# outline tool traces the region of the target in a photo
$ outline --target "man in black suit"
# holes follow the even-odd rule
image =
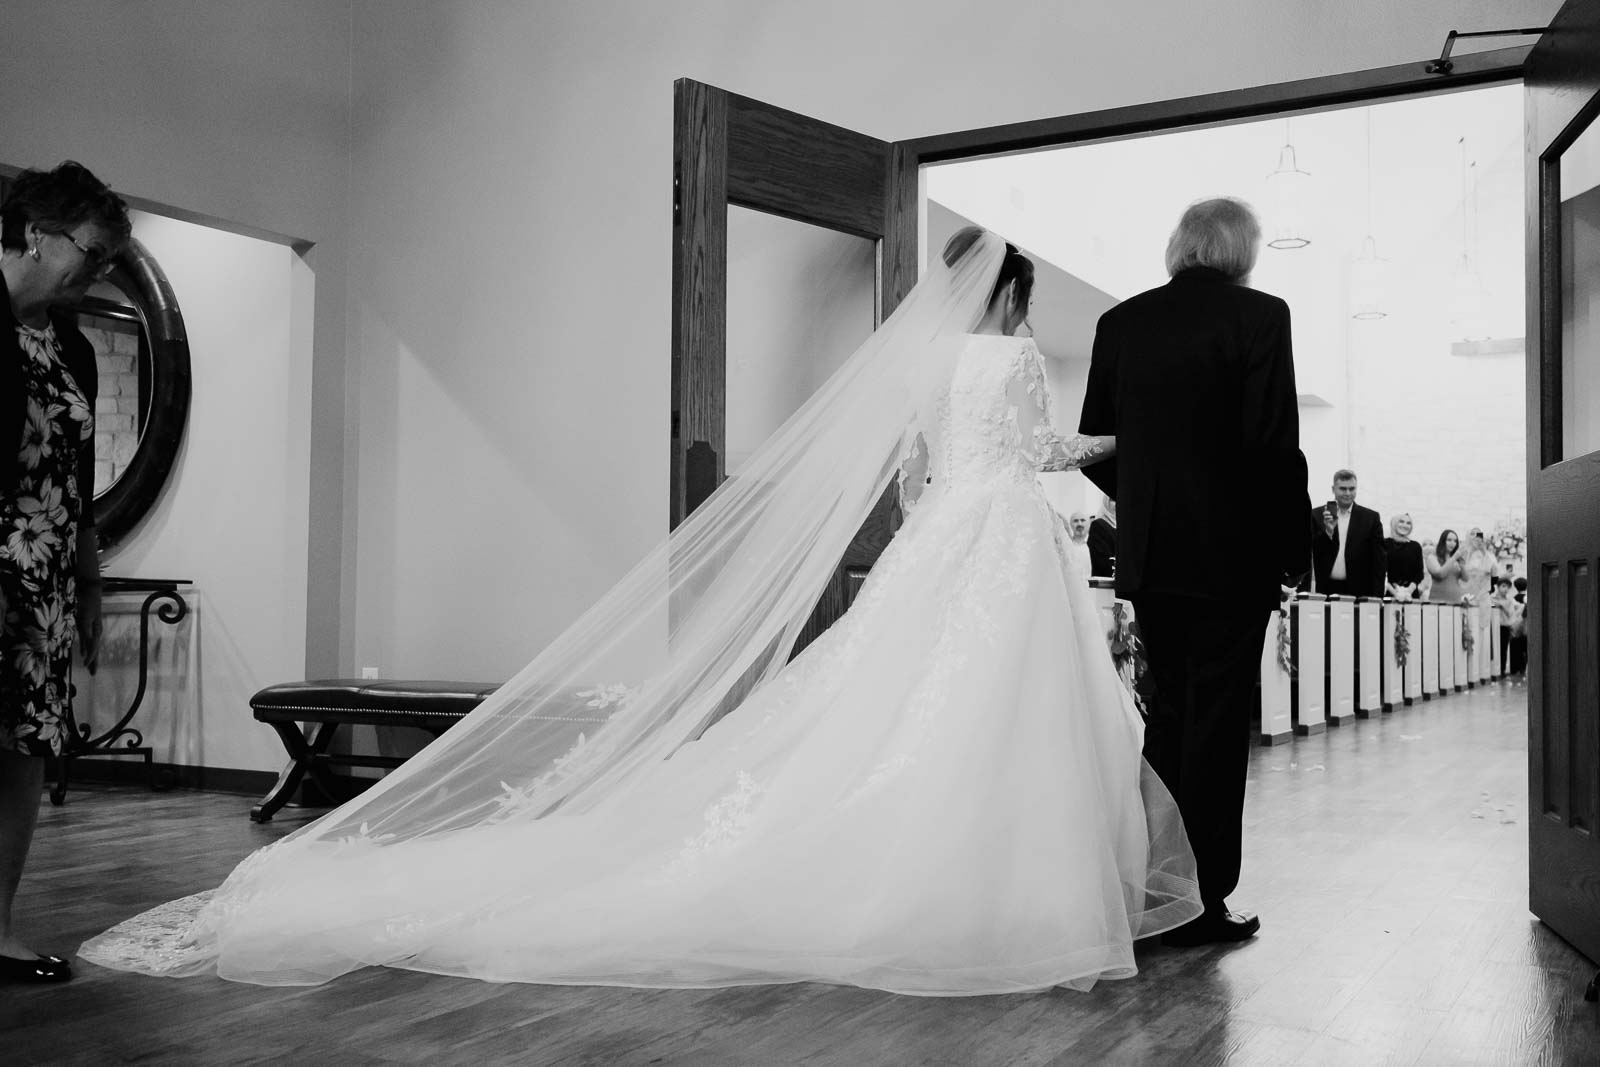
[[[1308,569],[1306,466],[1299,445],[1297,399],[1287,304],[1243,285],[1255,261],[1261,230],[1251,210],[1238,200],[1218,199],[1191,205],[1167,246],[1168,285],[1135,296],[1107,312],[1098,324],[1080,427],[1081,433],[1116,435],[1115,458],[1083,469],[1117,504],[1116,591],[1134,604],[1156,693],[1149,705],[1144,754],[1178,803],[1197,861],[1203,916],[1163,936],[1170,945],[1246,940],[1260,928],[1256,916],[1228,911],[1225,898],[1236,887],[1240,869],[1242,813],[1256,683],[1267,624],[1281,597]],[[1256,550],[1240,551],[1240,502],[1259,518]]]
[[[1115,576],[1116,554],[1116,511],[1114,499],[1108,498],[1104,503],[1100,514],[1093,519],[1088,529],[1087,544],[1091,559],[1091,576],[1111,578]]]
[[[1311,534],[1316,592],[1327,595],[1368,596],[1383,596],[1386,571],[1386,560],[1381,519],[1377,512],[1356,504],[1358,480],[1353,470],[1341,469],[1334,474],[1332,483],[1333,499],[1311,513]]]

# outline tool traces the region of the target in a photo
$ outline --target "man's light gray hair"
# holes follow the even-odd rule
[[[1255,265],[1261,236],[1261,227],[1252,209],[1243,201],[1228,196],[1197,201],[1187,208],[1170,237],[1166,252],[1166,266],[1170,276],[1193,267],[1207,267],[1219,271],[1235,282],[1245,282]]]

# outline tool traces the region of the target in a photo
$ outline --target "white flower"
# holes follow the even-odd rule
[[[37,469],[43,459],[53,454],[50,423],[43,407],[35,399],[29,398],[26,408],[26,420],[20,457],[22,465],[27,470]]]
[[[23,506],[26,499],[18,504],[19,513],[13,520],[13,527],[7,538],[7,550],[12,560],[24,571],[42,569],[53,559],[61,540],[54,525],[50,523],[47,516],[38,511],[26,513]]]

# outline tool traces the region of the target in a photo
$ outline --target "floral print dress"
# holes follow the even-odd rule
[[[82,505],[78,475],[79,451],[93,434],[92,418],[86,398],[65,366],[53,327],[39,329],[18,325],[17,334],[25,365],[21,376],[27,394],[25,427],[18,456],[18,478],[12,495],[0,501],[0,589],[4,594],[5,612],[0,628],[0,749],[35,756],[58,755],[66,741],[70,665],[76,607],[75,571],[78,523]]]

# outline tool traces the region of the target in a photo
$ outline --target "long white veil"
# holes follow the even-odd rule
[[[207,943],[264,871],[317,841],[357,838],[379,847],[488,824],[580,813],[600,802],[622,800],[643,769],[670,756],[780,670],[849,542],[898,470],[915,434],[931,417],[963,338],[982,318],[1005,252],[1004,240],[985,232],[951,264],[937,263],[890,317],[728,481],[576,622],[467,718],[363,794],[243,862],[215,894],[189,936],[189,952],[162,973],[196,973],[212,962]],[[82,953],[95,959],[95,940]]]
[[[572,814],[626,789],[637,769],[668,756],[782,667],[844,551],[899,468],[911,434],[949,379],[954,353],[985,311],[1006,245],[987,232],[951,266],[939,263],[874,333],[744,465],[572,626],[464,720],[376,786],[286,839],[344,837],[359,830],[388,842],[447,832],[489,820],[534,819],[558,810]]]

